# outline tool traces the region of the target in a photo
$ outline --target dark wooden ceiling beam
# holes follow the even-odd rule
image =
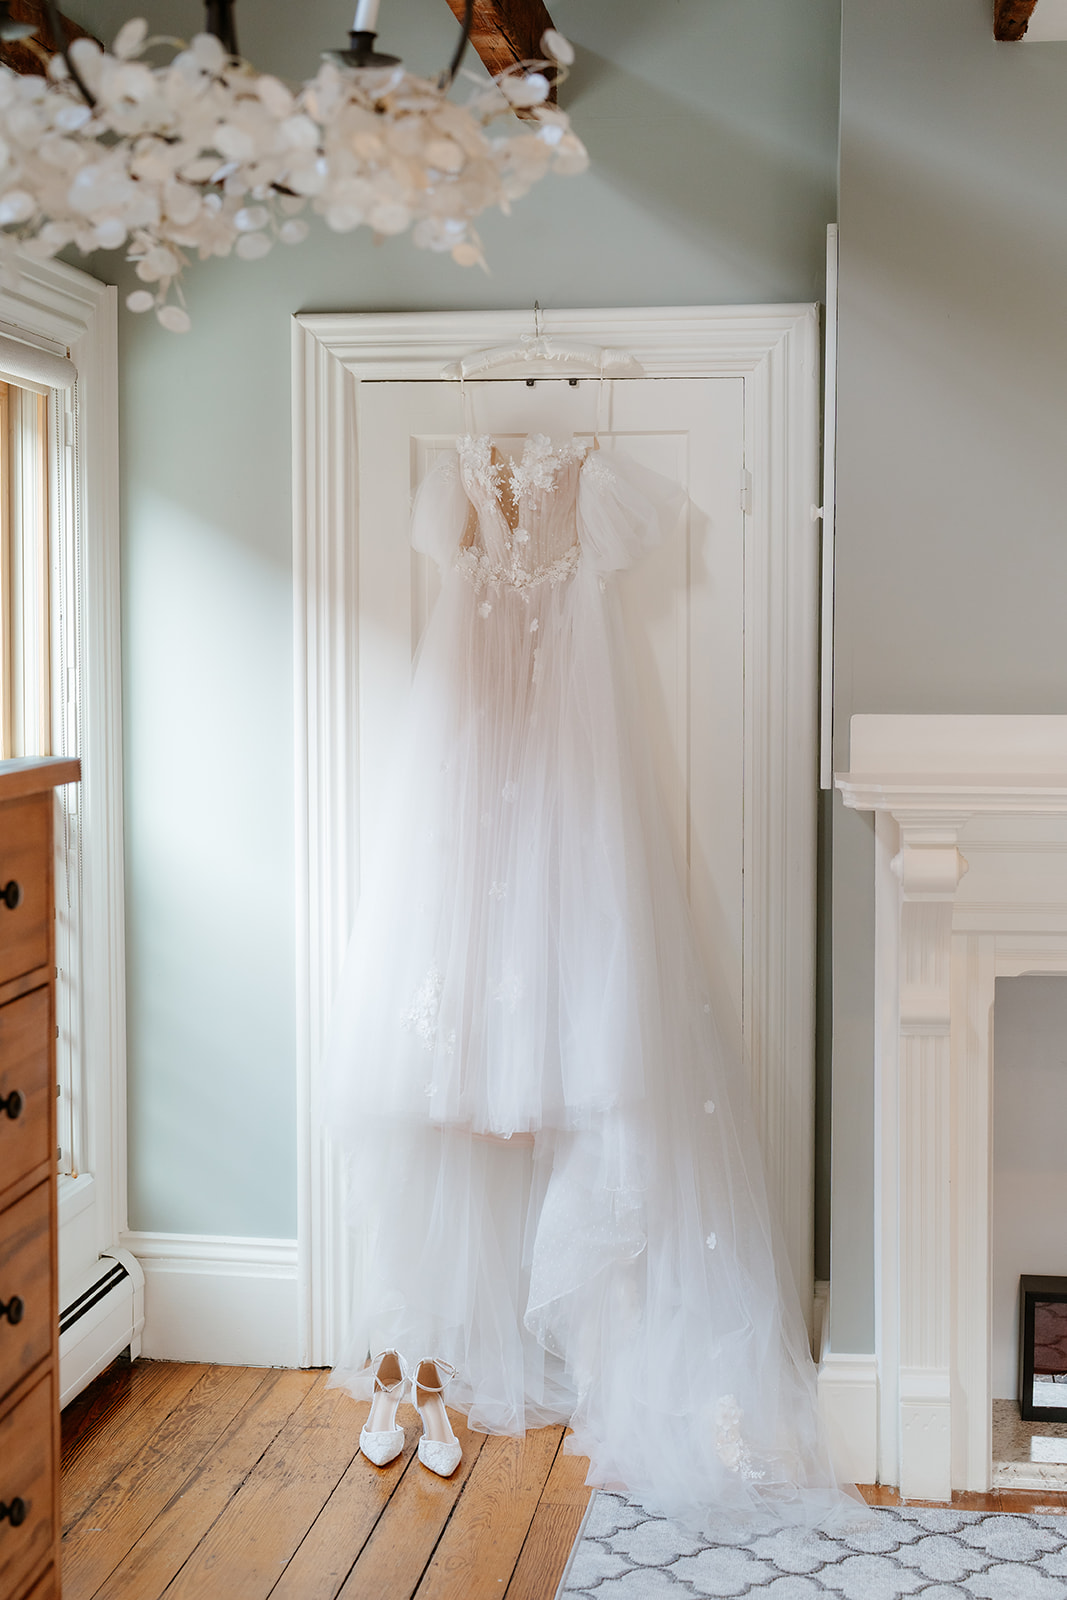
[[[1037,0],[994,0],[994,36],[996,40],[1004,42],[1018,42],[1025,34],[1032,14],[1037,4]]]
[[[545,31],[553,26],[552,20],[542,0],[475,0],[471,36],[471,43],[490,73],[494,76],[519,61],[542,58],[541,40]],[[462,23],[465,13],[465,0],[447,0],[456,18]]]
[[[44,75],[48,59],[59,47],[59,42],[53,40],[42,0],[11,0],[10,13],[15,21],[35,25],[35,32],[30,38],[16,41],[0,41],[0,63],[21,74],[28,75]],[[60,21],[68,45],[77,37],[92,37],[85,29],[60,13]]]

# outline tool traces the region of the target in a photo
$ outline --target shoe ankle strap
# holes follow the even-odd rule
[[[415,1372],[415,1385],[418,1390],[427,1393],[442,1393],[456,1373],[455,1367],[442,1360],[431,1358],[425,1358],[418,1363]],[[424,1365],[431,1365],[439,1375],[443,1375],[443,1381],[436,1385],[422,1382],[420,1376],[421,1370]]]
[[[387,1394],[392,1395],[403,1388],[408,1381],[408,1373],[402,1356],[394,1349],[388,1349],[381,1352],[372,1359],[370,1367],[374,1375],[375,1388]],[[380,1366],[385,1357],[390,1355],[395,1356],[400,1372],[399,1378],[388,1384],[384,1382],[380,1376]]]

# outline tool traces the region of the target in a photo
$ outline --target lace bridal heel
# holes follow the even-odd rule
[[[396,1414],[399,1403],[403,1399],[408,1380],[402,1357],[394,1350],[388,1350],[377,1356],[372,1364],[375,1370],[373,1395],[369,1414],[360,1434],[359,1447],[364,1456],[377,1466],[385,1466],[401,1454],[404,1446],[404,1430],[396,1426]]]
[[[456,1370],[448,1364],[430,1359],[424,1359],[419,1362],[413,1383],[413,1400],[423,1425],[423,1435],[418,1444],[418,1456],[421,1463],[431,1471],[444,1478],[449,1477],[460,1464],[462,1448],[453,1431],[443,1401],[443,1392]]]

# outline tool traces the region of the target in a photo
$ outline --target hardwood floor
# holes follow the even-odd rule
[[[358,1452],[358,1433],[368,1407],[325,1387],[326,1373],[141,1361],[117,1362],[67,1408],[63,1418],[63,1600],[282,1600],[552,1600],[589,1499],[583,1459],[562,1454],[563,1428],[534,1430],[521,1440],[468,1433],[459,1414],[450,1413],[465,1455],[454,1477],[441,1481],[417,1463],[418,1420],[410,1406],[400,1412],[406,1435],[403,1455],[386,1469],[373,1468]],[[1067,1494],[999,1490],[987,1495],[956,1494],[952,1503],[969,1510],[1067,1512]],[[901,1505],[897,1491],[869,1484],[860,1491],[874,1505]]]
[[[952,1497],[952,1505],[961,1510],[1047,1514],[1067,1514],[1067,1492],[1049,1491],[1024,1491],[1001,1489],[985,1493],[954,1491]],[[869,1504],[877,1506],[940,1506],[943,1502],[902,1499],[897,1489],[876,1485],[858,1485],[859,1490]]]
[[[358,1434],[368,1408],[325,1386],[326,1373],[139,1361],[116,1363],[68,1407],[63,1416],[63,1600],[312,1600],[552,1600],[588,1503],[584,1459],[562,1454],[563,1428],[533,1430],[522,1440],[468,1433],[457,1413],[449,1413],[465,1453],[452,1479],[437,1479],[414,1458],[420,1427],[412,1407],[401,1408],[406,1437],[402,1457],[380,1470],[358,1454]]]

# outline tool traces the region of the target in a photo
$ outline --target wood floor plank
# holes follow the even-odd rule
[[[336,1600],[408,1600],[414,1593],[453,1510],[488,1440],[486,1435],[469,1431],[461,1414],[449,1410],[452,1427],[463,1448],[462,1461],[450,1479],[439,1478],[415,1460],[411,1462],[353,1569]]]
[[[862,1484],[857,1486],[858,1491],[868,1504],[874,1506],[897,1506],[901,1504],[899,1493],[894,1489],[878,1484]]]
[[[415,1595],[422,1600],[499,1600],[511,1577],[563,1438],[562,1425],[533,1430],[521,1438],[493,1435],[487,1441]]]
[[[315,1384],[318,1375],[314,1372],[278,1370],[265,1373],[261,1383],[236,1415],[226,1433],[153,1521],[97,1592],[94,1600],[156,1600],[178,1573]]]
[[[150,1375],[152,1384],[161,1382],[160,1363],[120,1359],[114,1361],[92,1382],[63,1409],[62,1416],[62,1460],[64,1465],[73,1460],[82,1447],[82,1439],[107,1417],[129,1407],[129,1396],[135,1388],[143,1390]]]
[[[267,1375],[263,1369],[208,1367],[186,1396],[144,1442],[140,1450],[111,1481],[104,1479],[98,1494],[63,1538],[63,1590],[66,1600],[90,1600],[162,1509],[168,1504],[228,1428],[234,1416]]]
[[[953,1491],[951,1504],[958,1509],[997,1512],[1016,1512],[1036,1514],[1067,1514],[1067,1492],[995,1489],[987,1493],[966,1491]],[[904,1499],[896,1488],[879,1485],[858,1485],[859,1491],[869,1505],[880,1506],[942,1507],[944,1502]]]
[[[167,1600],[237,1600],[266,1600],[305,1536],[347,1470],[358,1450],[358,1431],[350,1398],[342,1390],[326,1388],[326,1373],[320,1373],[301,1406],[293,1414],[250,1475],[166,1591]]]
[[[997,1503],[993,1509],[1004,1512],[1022,1512],[1030,1514],[1040,1511],[1044,1513],[1067,1513],[1067,1498],[1060,1494],[1037,1491],[1024,1491],[1001,1489],[994,1492]],[[955,1494],[952,1503],[957,1503]]]
[[[148,1361],[133,1363],[133,1378],[115,1408],[73,1439],[69,1458],[65,1457],[62,1470],[62,1511],[65,1531],[78,1520],[106,1483],[119,1474],[140,1449],[145,1439],[167,1418],[210,1369],[202,1364],[177,1364]]]
[[[379,1469],[358,1453],[286,1569],[278,1585],[271,1592],[270,1600],[334,1600],[398,1487],[416,1449],[422,1426],[413,1408],[405,1405],[398,1413],[398,1424],[404,1427],[405,1443],[401,1457]],[[353,1402],[353,1428],[357,1435],[370,1409],[369,1403]]]
[[[587,1458],[565,1454],[561,1443],[506,1592],[506,1600],[544,1600],[555,1595],[582,1523],[593,1490],[584,1481],[590,1465]]]

